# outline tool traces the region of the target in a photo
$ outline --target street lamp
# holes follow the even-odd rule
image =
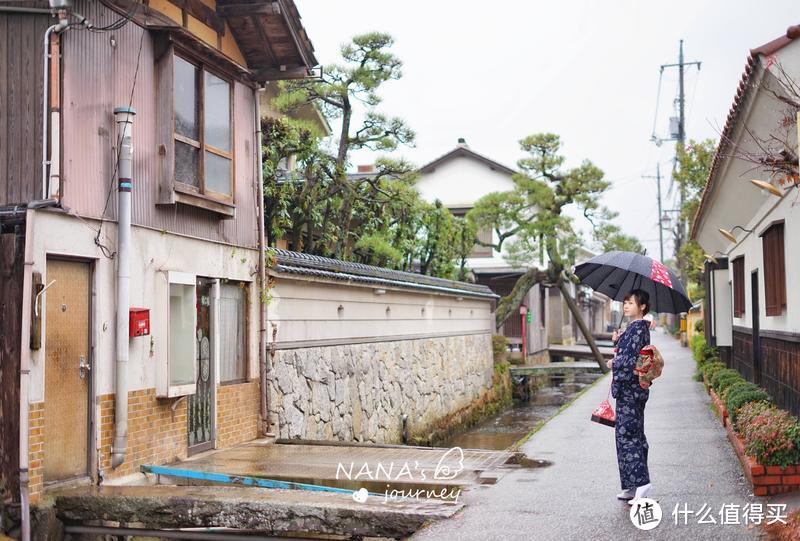
[[[730,230],[727,230],[723,228],[718,228],[719,233],[732,243],[736,243],[737,241],[736,237],[731,233],[737,229],[750,233],[754,231],[752,230],[746,229],[741,226],[737,225]]]

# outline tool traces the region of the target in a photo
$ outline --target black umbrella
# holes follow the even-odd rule
[[[593,258],[577,266],[574,271],[584,284],[616,301],[622,301],[625,294],[632,289],[642,289],[650,295],[650,311],[661,313],[676,313],[687,312],[692,306],[683,286],[676,274],[660,262],[646,256],[632,252],[612,251]]]

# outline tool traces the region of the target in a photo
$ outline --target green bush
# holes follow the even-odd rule
[[[768,402],[772,400],[767,392],[757,386],[749,387],[741,385],[729,391],[726,400],[726,405],[731,422],[735,423],[740,409],[743,405],[753,402]]]
[[[694,328],[695,332],[699,333],[703,333],[704,331],[704,325],[703,320],[697,320],[695,323]]]
[[[494,334],[492,337],[492,344],[494,363],[500,363],[506,360],[508,344],[505,336],[501,335]]]
[[[724,392],[724,396],[719,397],[726,401],[729,395],[749,390],[757,390],[760,388],[753,383],[742,379],[741,381],[737,381],[732,384],[726,388]]]
[[[699,363],[703,361],[703,357],[702,353],[703,349],[707,344],[705,338],[702,334],[694,334],[690,342],[690,348],[692,352],[694,360]]]
[[[701,373],[707,377],[710,383],[712,378],[717,372],[721,370],[726,369],[725,365],[721,362],[717,361],[713,361],[700,366]]]
[[[718,370],[711,379],[711,384],[716,393],[719,394],[726,386],[743,379],[736,370],[727,368]]]

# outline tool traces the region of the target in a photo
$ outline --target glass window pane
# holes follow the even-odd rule
[[[170,284],[170,333],[169,338],[170,350],[169,367],[170,385],[180,385],[191,384],[195,382],[195,315],[194,286],[179,284]]]
[[[220,314],[219,318],[220,324],[220,369],[222,382],[240,380],[244,380],[246,376],[245,355],[245,338],[244,315],[246,289],[235,282],[230,284],[222,284],[220,290]]]
[[[176,56],[174,66],[174,97],[175,119],[175,132],[195,140],[199,140],[197,90],[197,78],[199,70],[192,64]]]
[[[230,109],[230,87],[229,83],[205,71],[204,84],[204,133],[205,143],[226,152],[230,152],[231,148]]]
[[[176,140],[175,143],[175,180],[200,188],[198,169],[199,149]]]
[[[228,195],[232,195],[231,184],[231,160],[221,157],[210,152],[205,151],[205,189]]]

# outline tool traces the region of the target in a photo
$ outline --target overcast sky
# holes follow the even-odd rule
[[[667,138],[678,87],[678,69],[665,69],[658,98],[660,65],[677,63],[679,40],[684,39],[685,61],[702,61],[701,69],[686,68],[687,138],[718,138],[750,50],[784,34],[789,25],[800,23],[800,5],[796,0],[592,1],[440,0],[392,2],[377,0],[295,0],[321,64],[338,62],[340,45],[356,34],[372,31],[389,32],[397,41],[392,51],[404,62],[402,79],[385,84],[381,112],[404,118],[417,134],[415,148],[401,147],[396,154],[421,165],[451,150],[462,136],[473,150],[513,167],[521,156],[518,140],[531,133],[552,132],[561,136],[570,166],[588,158],[602,169],[614,185],[603,202],[621,215],[615,221],[628,233],[639,237],[651,256],[659,257],[655,180],[642,180],[641,175],[654,175],[658,161],[666,178],[661,182],[666,199],[674,143],[656,146],[650,141],[655,119],[656,135]],[[353,156],[353,164],[371,163],[375,156],[363,152]],[[665,247],[665,259],[671,257],[671,243]],[[668,200],[665,208],[675,208]]]

